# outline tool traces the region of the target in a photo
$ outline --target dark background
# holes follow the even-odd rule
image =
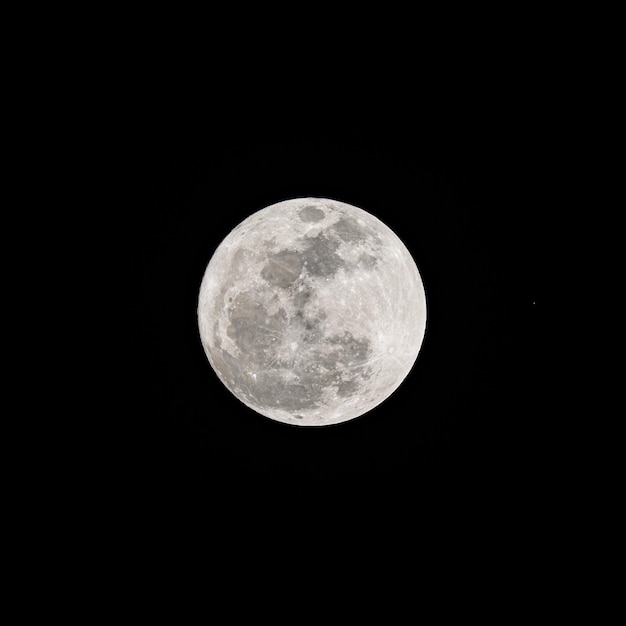
[[[547,398],[561,365],[553,337],[567,315],[551,316],[549,301],[589,245],[576,238],[568,255],[559,252],[570,222],[589,223],[589,211],[573,212],[580,183],[567,169],[581,159],[581,122],[603,117],[586,109],[587,99],[604,99],[580,77],[582,71],[597,75],[605,61],[591,59],[588,29],[538,11],[506,15],[471,11],[477,25],[455,10],[440,20],[376,9],[372,26],[361,23],[363,7],[345,17],[309,5],[289,23],[260,4],[258,16],[239,4],[231,20],[210,7],[205,18],[187,16],[177,25],[169,9],[162,26],[154,24],[155,11],[143,12],[136,22],[125,12],[68,23],[85,41],[77,44],[55,28],[52,51],[65,44],[68,58],[60,62],[42,49],[35,64],[50,63],[50,82],[44,89],[28,71],[23,81],[39,87],[30,121],[11,120],[19,134],[42,117],[56,132],[47,146],[80,210],[66,232],[96,256],[68,253],[69,266],[85,272],[76,289],[80,302],[72,309],[54,294],[46,301],[74,323],[86,316],[85,347],[103,371],[87,358],[77,364],[98,387],[92,394],[67,376],[60,362],[52,366],[64,374],[61,393],[81,401],[80,426],[67,437],[68,451],[46,442],[54,457],[41,473],[52,484],[50,504],[35,513],[31,534],[59,547],[54,579],[68,564],[65,539],[48,524],[56,519],[77,545],[86,566],[74,567],[85,586],[101,588],[96,610],[112,605],[125,578],[127,596],[137,596],[142,610],[163,605],[172,578],[196,577],[207,609],[226,590],[230,608],[263,609],[248,592],[271,582],[265,601],[273,615],[290,598],[289,585],[305,592],[296,615],[307,614],[335,592],[348,600],[350,611],[384,601],[386,622],[391,605],[380,589],[391,579],[393,605],[406,596],[413,611],[423,609],[423,578],[446,594],[437,607],[471,607],[454,591],[454,573],[463,588],[476,581],[482,593],[472,594],[484,607],[531,608],[530,598],[553,598],[565,563],[578,575],[579,545],[589,529],[571,526],[587,506],[584,500],[564,516],[554,515],[565,488],[578,495],[579,483],[563,453],[573,414]],[[327,428],[297,428],[274,422],[250,411],[221,385],[204,355],[197,330],[196,307],[201,279],[213,252],[230,230],[251,213],[285,198],[308,195],[335,198],[371,211],[398,234],[416,259],[427,292],[428,326],[420,356],[404,384],[378,408],[351,422]],[[42,206],[56,226],[70,197],[53,193],[36,177],[49,199]],[[355,576],[372,587],[359,587],[358,598],[345,593]],[[568,450],[588,467],[589,445]],[[81,163],[75,168],[61,158],[64,147]],[[54,475],[58,460],[67,466],[67,481]],[[25,139],[23,147],[39,160],[43,154]],[[72,508],[58,498],[68,484]],[[95,263],[102,263],[104,282],[93,276]],[[71,67],[68,91],[58,77]],[[83,293],[93,296],[93,307],[83,310]],[[50,429],[58,429],[57,415],[47,412]],[[75,144],[66,133],[71,125],[81,137]],[[43,268],[56,284],[60,273]],[[102,585],[89,574],[101,569]],[[570,387],[561,396],[578,397]]]
[[[145,580],[163,579],[165,591],[141,604],[160,607],[172,578],[196,575],[211,606],[223,590],[238,592],[229,608],[278,610],[293,589],[305,592],[296,614],[308,614],[327,597],[342,596],[353,579],[370,584],[347,598],[350,611],[384,601],[386,621],[391,604],[380,589],[390,579],[394,605],[405,596],[414,610],[421,610],[424,579],[447,595],[437,607],[472,606],[452,591],[455,573],[462,587],[481,586],[473,600],[518,611],[533,597],[552,598],[564,564],[575,564],[581,537],[566,533],[581,511],[556,516],[564,491],[578,492],[579,483],[563,453],[573,417],[548,394],[561,368],[553,336],[565,320],[550,314],[550,303],[579,251],[557,257],[569,223],[578,219],[570,200],[581,187],[570,167],[580,159],[580,122],[590,115],[579,102],[598,93],[579,79],[583,66],[596,75],[598,64],[589,60],[586,28],[569,27],[561,14],[551,23],[544,10],[511,16],[472,14],[482,29],[455,11],[436,22],[391,11],[385,24],[378,6],[371,27],[360,24],[362,7],[341,24],[337,10],[326,14],[313,7],[285,27],[282,14],[271,19],[264,4],[257,19],[246,6],[230,21],[216,14],[179,25],[153,26],[147,13],[129,27],[127,50],[113,28],[99,46],[101,62],[86,57],[84,71],[72,79],[78,95],[62,106],[77,119],[89,149],[76,155],[97,178],[84,192],[85,217],[100,197],[109,202],[92,223],[73,224],[81,243],[104,242],[103,267],[111,277],[111,291],[96,288],[87,262],[83,286],[97,297],[95,310],[112,303],[112,316],[84,335],[98,357],[103,347],[113,355],[103,375],[85,372],[103,384],[99,395],[85,394],[84,421],[90,428],[93,403],[107,406],[92,432],[77,429],[82,455],[93,456],[91,463],[70,465],[81,480],[72,523],[79,528],[87,517],[100,523],[85,543],[85,558],[99,566],[88,549],[98,543],[114,554],[103,590],[107,597],[125,574],[130,596]],[[229,231],[252,212],[289,197],[310,195],[336,198],[372,212],[398,234],[415,258],[426,288],[429,322],[419,359],[403,385],[378,408],[348,423],[325,428],[297,428],[274,422],[249,410],[221,385],[204,355],[197,330],[196,307],[201,279],[213,252]],[[261,604],[247,594],[267,581],[272,585]],[[570,456],[587,457],[588,447],[569,449]],[[41,106],[58,96],[56,89],[42,95]],[[81,47],[71,48],[70,58],[85,58]],[[115,342],[103,346],[109,329]],[[120,13],[115,24],[130,23]]]
[[[246,506],[262,517],[280,512],[304,525],[325,524],[338,510],[391,511],[394,519],[417,515],[427,501],[463,508],[463,503],[480,501],[498,510],[546,495],[544,479],[547,408],[542,398],[547,386],[545,350],[546,282],[544,274],[554,198],[549,194],[551,142],[548,111],[503,90],[488,95],[471,82],[455,94],[425,100],[405,93],[375,98],[351,88],[326,91],[313,82],[286,89],[251,92],[250,99],[230,97],[207,108],[190,98],[155,110],[142,106],[124,115],[129,132],[121,148],[118,174],[128,185],[121,229],[130,260],[123,298],[127,341],[133,347],[128,362],[131,409],[124,418],[125,483],[133,501],[176,510],[181,505],[220,519],[231,506]],[[297,196],[329,197],[356,205],[376,215],[399,235],[415,259],[427,291],[428,323],[422,350],[410,375],[392,396],[366,415],[338,426],[315,428],[292,427],[264,418],[243,405],[223,387],[210,367],[199,340],[196,317],[198,291],[206,265],[222,239],[244,218],[269,204]],[[294,511],[308,510],[316,521],[306,521]]]

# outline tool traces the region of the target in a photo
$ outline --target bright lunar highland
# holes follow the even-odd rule
[[[422,280],[411,254],[392,230],[368,212],[340,201],[318,198],[298,198],[280,202],[252,214],[227,235],[211,258],[201,284],[198,306],[198,320],[201,340],[209,361],[222,383],[241,401],[256,412],[275,420],[301,426],[319,426],[343,422],[357,417],[377,406],[398,388],[413,367],[422,344],[426,325],[426,301]]]

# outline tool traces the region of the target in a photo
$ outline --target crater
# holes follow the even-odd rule
[[[300,210],[298,214],[301,221],[306,222],[313,223],[318,222],[324,219],[325,215],[323,210],[314,206],[307,206]]]

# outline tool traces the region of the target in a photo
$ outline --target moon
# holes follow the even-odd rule
[[[228,234],[211,257],[200,286],[197,314],[201,341],[212,368],[229,391],[248,407],[270,419],[299,426],[321,426],[341,423],[365,414],[385,400],[399,387],[414,365],[424,338],[427,317],[425,291],[416,263],[398,236],[374,215],[347,203],[323,198],[296,198],[276,203],[252,214]]]

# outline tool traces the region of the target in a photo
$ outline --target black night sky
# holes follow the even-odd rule
[[[121,149],[120,175],[128,182],[127,209],[120,222],[131,260],[126,298],[132,405],[122,431],[126,439],[128,489],[139,502],[188,502],[219,517],[229,502],[257,502],[262,512],[279,506],[283,511],[315,502],[328,512],[339,507],[409,509],[426,498],[481,499],[495,506],[522,497],[538,487],[546,416],[541,400],[547,384],[542,349],[546,296],[543,274],[551,198],[545,195],[549,146],[539,142],[540,114],[512,98],[466,104],[450,98],[426,102],[415,96],[368,99],[368,91],[324,94],[324,90],[305,83],[284,92],[269,91],[245,101],[218,103],[206,111],[190,97],[155,112],[142,107],[128,115],[129,139]],[[399,235],[417,262],[427,293],[428,327],[416,365],[401,387],[378,408],[346,424],[322,428],[298,428],[274,422],[243,406],[218,380],[202,351],[196,321],[197,295],[206,264],[225,235],[249,214],[275,202],[297,196],[330,197],[354,204],[376,215]]]

